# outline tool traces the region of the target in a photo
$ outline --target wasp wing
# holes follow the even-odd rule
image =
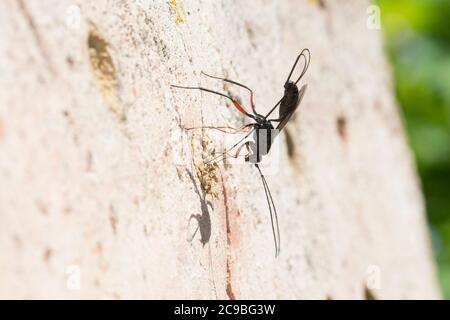
[[[306,83],[305,85],[302,86],[299,92],[299,95],[297,103],[295,107],[295,108],[292,109],[290,113],[286,114],[286,115],[283,120],[282,119],[276,128],[279,132],[283,129],[289,120],[296,110],[300,104],[301,102],[307,87]]]

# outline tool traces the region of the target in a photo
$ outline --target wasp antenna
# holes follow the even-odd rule
[[[271,221],[273,235],[274,239],[275,251],[275,257],[279,256],[281,246],[280,245],[280,236],[278,220],[276,208],[269,188],[266,180],[258,164],[255,163],[255,165],[258,170],[262,180],[267,202],[268,203]],[[273,212],[272,210],[273,207]]]
[[[189,87],[185,86],[171,85],[172,87],[184,89],[191,89],[198,90],[211,93],[214,94],[224,97],[230,100],[238,111],[251,118],[254,119],[254,116],[250,114],[235,100],[230,96],[213,90],[201,87]]]
[[[309,66],[310,58],[311,57],[310,52],[308,48],[306,48],[301,51],[301,52],[297,57],[293,66],[286,81],[287,84],[289,82],[294,70],[295,70],[297,64],[301,57],[303,57],[305,61],[305,64],[300,76],[295,82],[296,83],[301,79],[306,72]],[[307,53],[307,57],[306,55],[305,53]]]
[[[254,114],[256,115],[260,115],[256,112],[256,108],[254,102],[254,94],[252,90],[252,89],[245,85],[236,81],[228,79],[221,77],[213,76],[208,74],[203,71],[200,73],[208,77],[226,82],[239,86],[249,91],[250,95],[250,105]]]
[[[311,55],[309,49],[304,49],[302,52],[302,54],[305,59],[305,64],[302,72],[299,77],[295,82],[296,85],[304,75],[306,72],[308,70],[311,58]],[[304,51],[308,53],[308,54],[307,58],[306,55],[303,53]]]
[[[176,85],[171,85],[171,87],[183,89],[192,89],[203,90],[203,88],[199,87],[184,86]]]

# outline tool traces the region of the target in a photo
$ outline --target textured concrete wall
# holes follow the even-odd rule
[[[367,28],[367,1],[254,1],[65,1],[9,0],[0,3],[0,298],[434,298],[439,297],[419,184],[395,101],[380,31]],[[182,126],[219,125],[240,126],[244,118],[224,100],[211,95],[172,89],[169,84],[199,84],[245,97],[244,92],[201,76],[201,70],[235,79],[254,88],[258,109],[265,113],[281,96],[284,82],[297,53],[306,46],[312,51],[312,62],[303,82],[310,85],[299,111],[279,141],[280,168],[277,175],[267,176],[279,214],[282,246],[279,258],[275,259],[267,206],[258,172],[251,166],[206,166],[201,163],[216,146],[216,137],[206,131],[184,133]]]

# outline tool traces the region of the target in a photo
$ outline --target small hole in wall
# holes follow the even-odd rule
[[[347,129],[347,121],[344,116],[339,116],[336,121],[336,123],[337,131],[341,139],[345,141],[347,140],[347,134],[348,136]]]

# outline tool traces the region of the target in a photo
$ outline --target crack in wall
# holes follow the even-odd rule
[[[47,65],[48,68],[52,75],[56,74],[55,68],[54,68],[50,58],[50,54],[48,52],[47,48],[45,47],[43,39],[37,27],[31,14],[28,9],[23,0],[17,0],[18,7],[22,14],[25,18],[30,29],[32,33],[41,56]]]

